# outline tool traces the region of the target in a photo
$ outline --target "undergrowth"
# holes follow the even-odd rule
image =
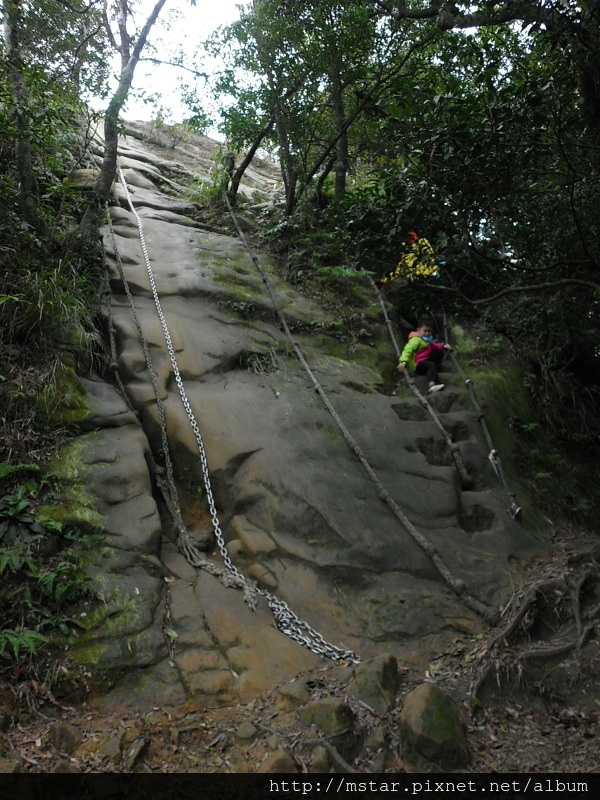
[[[99,265],[95,243],[78,241],[77,226],[91,198],[69,181],[72,171],[89,166],[87,147],[93,129],[81,104],[61,91],[54,95],[44,83],[43,105],[45,117],[31,119],[33,138],[29,164],[35,177],[35,213],[28,217],[23,208],[17,146],[10,104],[0,104],[0,193],[3,211],[0,227],[0,694],[8,687],[14,694],[25,693],[29,699],[54,684],[56,675],[51,663],[65,661],[60,640],[78,626],[76,607],[91,600],[90,583],[81,566],[84,551],[95,544],[80,531],[47,518],[39,510],[44,502],[60,502],[60,486],[44,479],[44,468],[51,456],[72,433],[62,422],[51,421],[42,400],[65,394],[60,366],[67,361],[83,376],[103,361],[102,337],[97,320],[99,305]],[[0,87],[6,88],[1,74]]]
[[[58,497],[59,487],[39,478],[39,467],[35,464],[16,464],[0,463],[0,546],[0,604],[3,610],[0,632],[0,683],[15,684],[31,671],[41,656],[57,653],[61,638],[80,626],[81,603],[92,598],[91,582],[80,565],[83,554],[96,544],[94,537],[69,528],[39,512],[41,504]],[[25,476],[34,474],[36,479]]]

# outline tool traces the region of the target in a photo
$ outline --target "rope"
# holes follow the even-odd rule
[[[509,512],[515,520],[520,520],[522,510],[517,504],[516,499],[516,495],[512,490],[506,478],[498,451],[495,448],[487,424],[484,413],[476,395],[472,380],[467,376],[454,353],[450,351],[451,358],[466,386],[473,406],[476,413],[476,417],[480,424],[489,450],[488,458],[496,475],[509,497],[510,501]],[[448,342],[448,335],[447,316],[444,309],[443,314],[444,340]]]
[[[375,291],[385,321],[387,326],[390,337],[397,359],[400,360],[401,352],[398,343],[396,339],[392,324],[389,318],[382,295],[377,286],[370,275],[367,275],[372,287]]]
[[[172,341],[161,306],[147,249],[141,220],[133,204],[122,172],[119,166],[118,175],[125,192],[128,203],[137,225],[144,260],[156,309],[161,325],[179,394],[197,443],[205,492],[207,499],[217,546],[229,573],[219,569],[205,558],[190,541],[189,535],[181,518],[170,455],[165,457],[167,477],[167,497],[177,520],[178,535],[178,547],[192,566],[204,569],[216,575],[227,585],[242,589],[247,602],[252,608],[256,608],[256,597],[261,596],[266,599],[279,630],[314,653],[335,660],[349,660],[359,663],[361,658],[351,650],[340,648],[327,642],[324,637],[296,615],[284,601],[257,587],[256,583],[245,577],[233,563],[227,551],[214,500],[204,445],[198,425],[187,397],[178,366]],[[155,393],[159,418],[163,451],[168,454],[169,449],[164,408],[156,375],[131,294],[124,277],[121,260],[117,257],[120,273],[139,334]],[[119,252],[114,241],[115,253]]]
[[[458,447],[444,426],[436,411],[428,400],[419,390],[406,368],[403,374],[408,387],[416,397],[421,405],[431,417],[441,433],[450,451],[460,478],[462,489],[469,489],[473,484],[473,479],[469,473]],[[386,310],[382,295],[371,276],[368,276],[372,287],[376,293],[390,336],[397,358],[400,359],[401,352],[393,331],[393,327]]]
[[[234,213],[228,197],[225,193],[223,196],[239,236],[259,273],[270,297],[274,312],[297,357],[310,379],[316,392],[336,423],[348,445],[355,454],[363,467],[377,488],[381,500],[387,504],[390,509],[416,543],[427,553],[445,583],[466,605],[491,624],[495,624],[498,616],[497,610],[479,601],[467,592],[463,581],[454,577],[439,555],[435,547],[414,525],[396,503],[382,483],[366,458],[363,452],[340,418],[324,390],[308,364],[288,325],[286,318],[276,299],[272,283],[250,247]]]

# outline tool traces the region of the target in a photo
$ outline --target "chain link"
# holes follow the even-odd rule
[[[256,583],[245,577],[233,563],[226,548],[212,491],[209,471],[203,439],[185,390],[178,366],[174,347],[162,309],[147,249],[141,220],[133,204],[122,171],[118,166],[118,175],[128,203],[137,225],[141,247],[152,294],[181,400],[197,444],[204,487],[218,550],[229,573],[229,582],[225,584],[243,589],[246,600],[252,608],[256,608],[256,595],[265,598],[273,614],[277,629],[317,655],[323,655],[332,660],[349,660],[360,664],[360,657],[351,650],[338,647],[328,642],[306,622],[300,620],[284,601],[257,587]],[[182,522],[178,542],[179,548],[191,565],[207,569],[207,561],[192,544]],[[171,460],[165,459],[171,497],[176,503],[176,493]],[[164,417],[164,406],[161,401],[162,410],[159,414],[163,436],[163,448],[168,451],[168,440],[165,444],[166,424]],[[154,384],[156,377],[154,370],[150,371]]]
[[[150,352],[135,306],[134,300],[124,273],[123,265],[117,246],[112,221],[108,213],[110,234],[119,274],[135,322],[155,396],[161,434],[161,444],[165,467],[161,469],[152,458],[156,483],[164,499],[178,534],[177,545],[192,566],[203,569],[218,578],[226,586],[244,590],[245,600],[250,607],[255,608],[258,594],[257,586],[246,580],[242,582],[207,559],[192,543],[182,517],[178,499],[166,427],[166,415],[156,373],[154,369]],[[111,331],[111,350],[113,361],[116,368],[116,349],[114,345],[114,336]],[[116,371],[117,384],[121,387],[124,398],[129,402],[125,389]]]

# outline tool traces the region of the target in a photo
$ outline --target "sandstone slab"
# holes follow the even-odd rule
[[[329,642],[371,658],[423,660],[450,635],[478,630],[482,623],[443,582],[429,556],[389,511],[283,336],[253,260],[239,239],[200,228],[198,209],[175,187],[212,158],[201,141],[188,153],[178,145],[159,156],[146,147],[135,123],[121,143],[121,160],[143,228],[154,278],[186,397],[201,436],[225,547],[238,570],[278,597]],[[110,616],[97,615],[97,633],[90,629],[76,645],[83,656],[96,646],[101,662],[142,666],[168,699],[188,696],[249,699],[314,666],[320,658],[279,631],[264,596],[252,612],[240,592],[188,564],[175,547],[172,525],[155,489],[148,463],[163,460],[160,417],[135,323],[124,290],[112,237],[106,230],[105,243],[113,296],[111,307],[117,342],[119,372],[135,414],[131,416],[112,391],[95,382],[86,385],[92,409],[85,424],[94,429],[82,458],[87,490],[102,517],[107,547],[94,571],[122,643],[106,634]],[[285,281],[271,258],[256,252],[299,344],[339,415],[368,460],[375,475],[452,572],[479,600],[498,607],[512,591],[511,571],[538,548],[534,538],[506,516],[502,498],[477,454],[477,421],[468,410],[466,393],[453,385],[433,401],[468,457],[477,477],[471,491],[464,491],[445,443],[433,422],[402,388],[391,397],[384,378],[394,355],[382,339],[385,329],[367,308],[351,352],[336,334],[336,322],[315,297],[306,297]],[[117,187],[118,203],[110,210],[118,252],[150,352],[166,414],[166,428],[186,524],[203,533],[211,562],[223,568],[221,551],[210,548],[215,535],[197,522],[210,518],[195,429],[182,402],[153,298],[134,217]],[[270,195],[277,182],[266,166],[254,169],[246,189]],[[380,711],[393,702],[391,685],[381,690],[375,677],[370,697]],[[110,703],[126,702],[135,678],[129,675],[112,692]],[[166,642],[163,632],[165,613],[173,635]],[[137,699],[150,695],[142,686]],[[137,654],[126,661],[129,647]]]

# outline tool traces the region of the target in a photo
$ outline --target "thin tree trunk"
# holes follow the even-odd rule
[[[280,151],[280,161],[285,193],[285,207],[284,212],[287,217],[292,214],[296,201],[297,171],[295,167],[290,145],[282,105],[278,99],[275,104],[274,113],[275,125]],[[274,85],[271,74],[269,74],[269,80],[272,86]]]
[[[274,120],[270,120],[266,126],[259,132],[249,150],[232,177],[229,189],[229,196],[232,203],[234,205],[241,180],[245,171],[251,162],[257,150],[264,139],[268,135],[272,129],[274,124]]]
[[[316,186],[316,194],[320,208],[325,208],[325,197],[323,193],[323,188],[325,181],[335,165],[337,156],[333,156],[327,163],[319,175],[319,177]]]
[[[348,153],[349,149],[348,128],[346,121],[342,87],[341,74],[337,68],[332,76],[332,103],[339,133],[336,144],[335,179],[335,199],[340,200],[344,197],[346,190],[346,182],[349,157]]]
[[[118,122],[119,114],[128,96],[136,68],[150,32],[167,0],[158,0],[147,20],[131,53],[126,28],[127,0],[121,0],[121,11],[119,19],[119,27],[121,38],[119,45],[122,67],[117,89],[111,100],[105,113],[104,133],[105,149],[99,177],[94,187],[97,202],[89,207],[79,227],[78,236],[83,240],[93,240],[100,226],[102,217],[102,206],[108,201],[116,173],[118,141]]]
[[[158,0],[147,20],[134,47],[133,52],[129,56],[129,44],[125,28],[122,34],[125,38],[121,43],[122,68],[118,87],[110,102],[105,115],[105,153],[101,169],[101,173],[95,186],[95,191],[100,201],[107,202],[116,172],[118,136],[118,116],[128,96],[132,83],[135,71],[148,36],[167,0]],[[121,20],[119,24],[120,30],[122,26]]]
[[[404,66],[415,52],[428,44],[435,38],[435,33],[426,37],[422,41],[412,44],[409,49],[396,68],[382,79],[378,79],[365,93],[365,99],[346,117],[344,122],[335,135],[323,149],[305,176],[295,195],[295,204],[300,200],[312,180],[334,151],[337,155],[337,145],[341,136],[347,135],[351,126],[364,110],[368,103],[376,99],[379,95],[401,71]]]
[[[257,30],[257,38],[258,54],[261,64],[266,76],[268,85],[276,99],[273,108],[274,123],[280,151],[280,165],[285,194],[285,215],[291,215],[296,203],[297,172],[291,150],[282,101],[295,92],[297,87],[286,93],[282,99],[272,68],[272,58],[263,38]],[[257,13],[260,0],[253,0],[254,13]]]

